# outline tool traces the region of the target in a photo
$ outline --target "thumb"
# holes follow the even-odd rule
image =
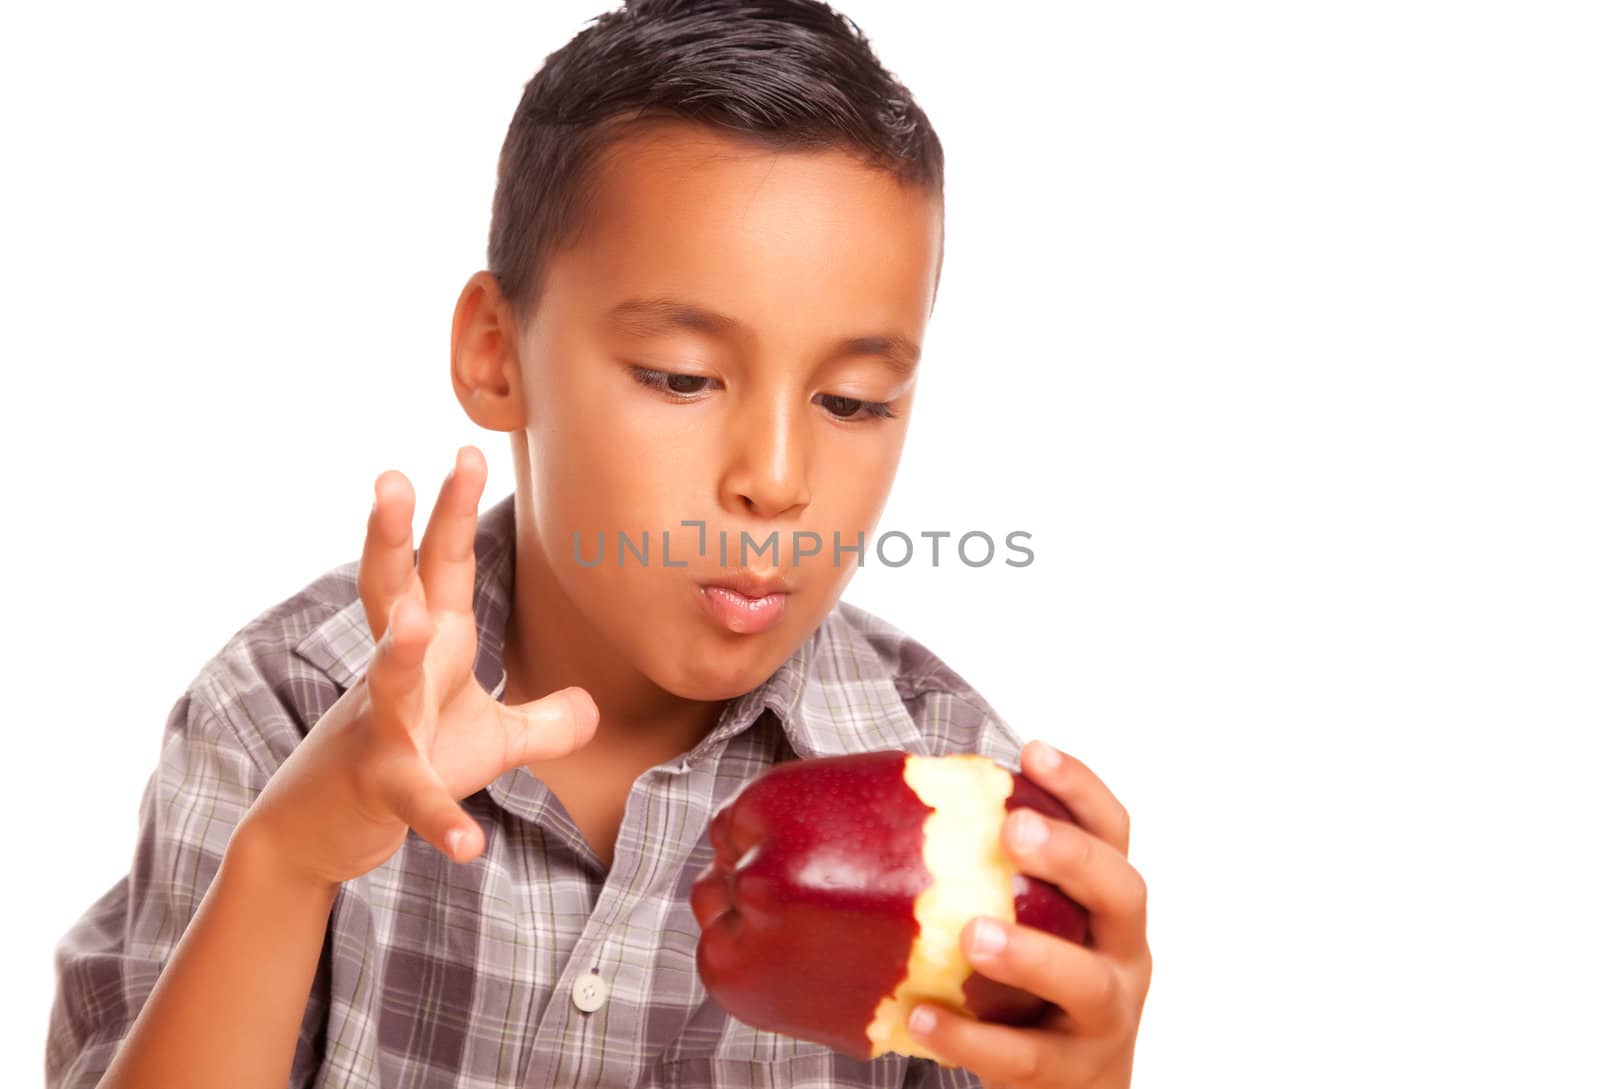
[[[572,686],[522,704],[502,706],[507,732],[508,769],[533,761],[558,758],[584,746],[594,737],[598,724],[599,712],[594,700],[584,688]]]

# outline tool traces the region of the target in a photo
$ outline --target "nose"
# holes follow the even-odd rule
[[[730,449],[721,486],[721,502],[726,511],[766,518],[776,518],[806,506],[809,502],[810,455],[808,437],[800,410],[780,403],[758,406],[747,402],[739,408],[729,432]]]

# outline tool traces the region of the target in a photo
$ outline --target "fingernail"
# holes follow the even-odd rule
[[[1006,935],[1003,927],[993,920],[981,917],[974,925],[972,940],[972,954],[977,957],[991,957],[999,953],[1006,945]]]
[[[1048,831],[1041,818],[1033,810],[1021,809],[1012,819],[1012,842],[1018,849],[1031,850],[1041,845],[1047,837]]]
[[[1036,743],[1036,761],[1045,771],[1054,771],[1062,764],[1062,756],[1059,751],[1042,741]]]
[[[453,859],[458,859],[461,854],[462,843],[465,837],[464,829],[456,828],[446,833],[445,840],[448,854]]]
[[[931,1032],[934,1027],[936,1020],[934,1013],[925,1005],[919,1005],[913,1011],[908,1019],[908,1028],[914,1034],[921,1036],[926,1035]]]

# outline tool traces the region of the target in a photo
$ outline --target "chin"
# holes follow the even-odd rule
[[[675,656],[657,680],[660,687],[684,699],[711,701],[735,699],[759,687],[798,649],[799,643],[784,640],[781,632],[773,631],[759,636],[719,637],[714,634],[712,640],[680,639],[667,649]]]
[[[683,667],[675,684],[661,684],[662,688],[683,699],[705,702],[732,700],[740,697],[760,686],[776,670],[777,665],[764,671],[757,669],[729,669],[726,663],[703,662]]]

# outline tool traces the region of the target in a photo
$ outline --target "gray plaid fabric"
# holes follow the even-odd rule
[[[389,862],[340,888],[303,1022],[289,1082],[294,1087],[571,1087],[610,1086],[977,1087],[967,1071],[891,1054],[866,1064],[818,1044],[745,1026],[710,1001],[694,967],[699,928],[689,908],[689,886],[712,855],[705,831],[714,812],[761,771],[782,760],[895,748],[926,755],[980,751],[1015,771],[1022,742],[973,689],[928,650],[866,611],[841,601],[807,642],[761,686],[728,704],[716,728],[693,750],[642,775],[630,795],[609,872],[592,852],[557,797],[523,767],[506,774],[463,802],[487,833],[486,851],[469,864],[452,864],[413,833]],[[97,1083],[218,869],[230,832],[273,772],[340,693],[362,675],[375,646],[356,590],[357,560],[329,571],[237,632],[180,696],[165,726],[160,759],[141,800],[139,841],[129,871],[76,922],[56,946],[57,987],[45,1050],[48,1087],[88,1087]],[[514,515],[509,495],[479,517],[475,603],[480,639],[475,675],[498,699],[505,683],[501,655],[514,567]],[[593,1013],[576,1007],[573,988],[596,972],[608,994]]]

